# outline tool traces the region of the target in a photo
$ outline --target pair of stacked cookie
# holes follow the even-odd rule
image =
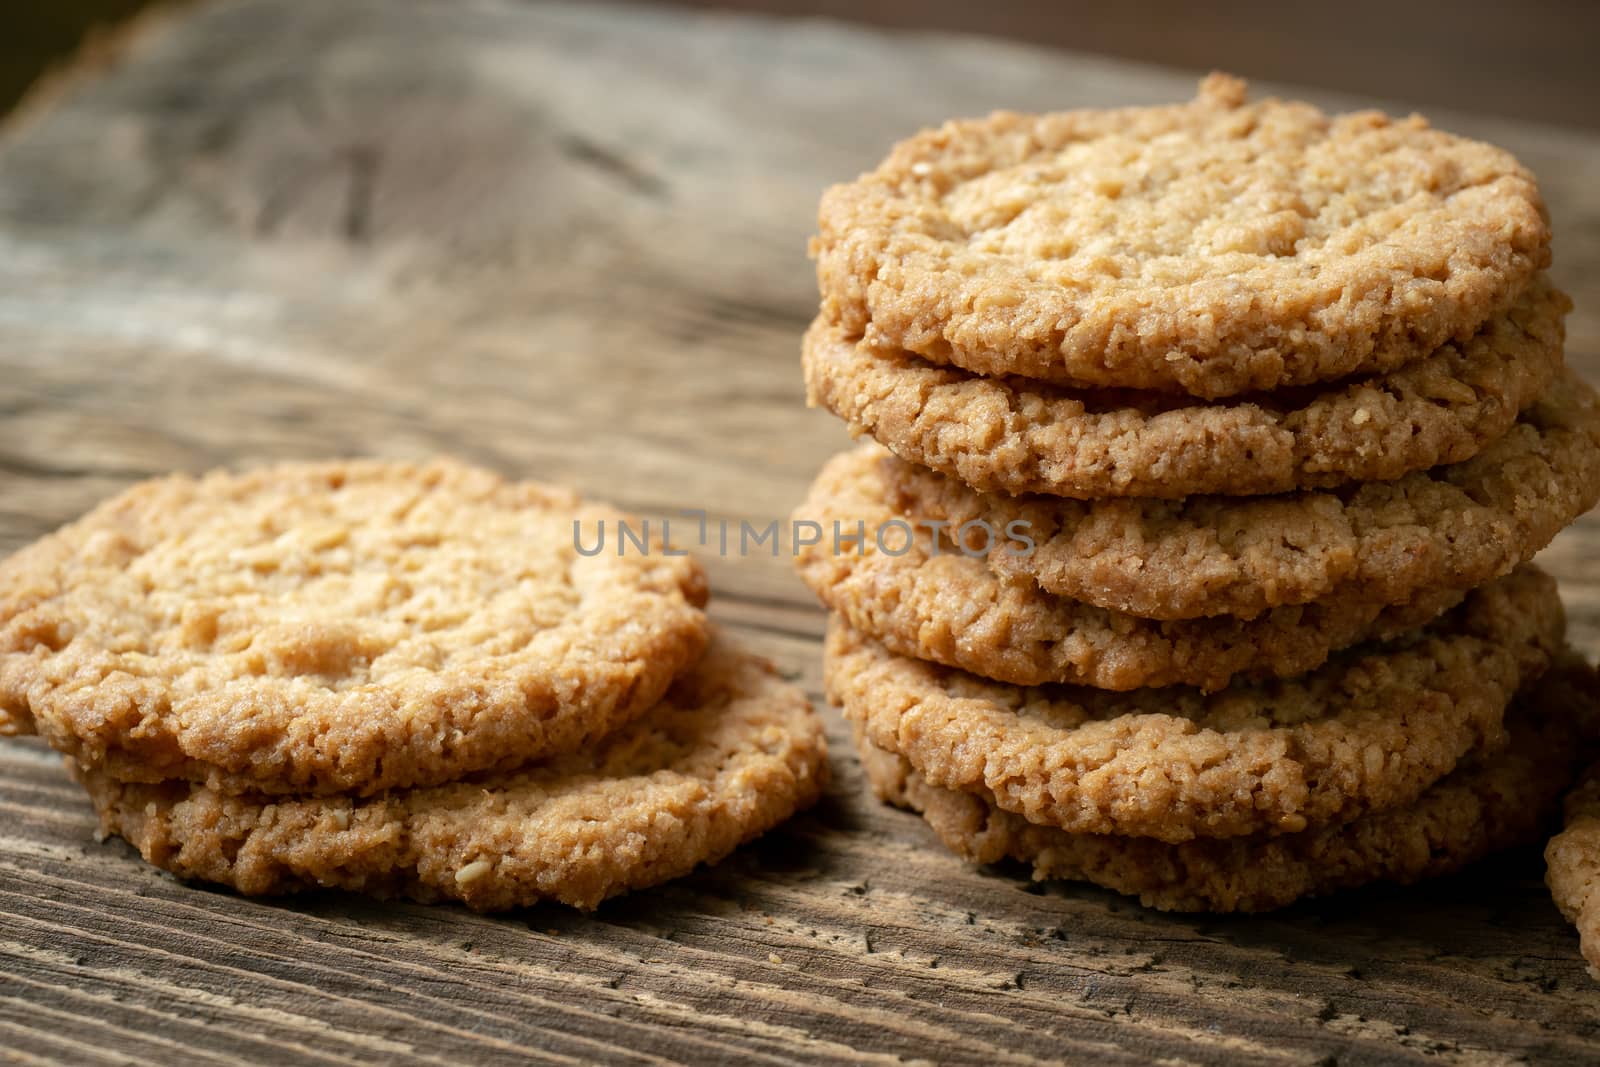
[[[799,551],[800,574],[832,613],[824,664],[828,694],[854,726],[867,776],[881,797],[921,811],[948,845],[974,860],[1022,859],[1040,876],[1091,880],[1167,909],[1256,910],[1375,879],[1417,880],[1537,833],[1594,733],[1590,671],[1567,647],[1555,583],[1526,561],[1600,495],[1600,414],[1593,391],[1562,367],[1564,296],[1548,282],[1549,229],[1533,176],[1500,149],[1373,113],[1330,117],[1305,104],[1246,100],[1241,82],[1213,75],[1187,105],[955,121],[902,142],[876,170],[826,193],[814,248],[824,306],[803,344],[809,396],[876,441],[833,459],[799,512],[834,535]]]
[[[139,485],[0,564],[0,733],[38,732],[66,755],[109,831],[129,839],[154,865],[256,894],[326,886],[501,910],[549,899],[589,908],[608,896],[682,875],[774,825],[817,797],[826,772],[826,745],[809,701],[765,662],[712,633],[703,612],[708,588],[699,564],[646,537],[648,525],[563,490],[516,482],[448,461],[421,466],[360,461],[283,466],[237,476],[173,477]]]

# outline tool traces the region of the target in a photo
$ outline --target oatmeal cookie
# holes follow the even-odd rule
[[[1565,623],[1553,580],[1530,565],[1478,591],[1428,629],[1396,642],[1347,650],[1300,679],[1234,685],[1213,695],[1176,687],[1119,693],[1069,686],[1015,687],[894,654],[833,618],[825,647],[824,680],[829,699],[877,745],[903,756],[935,787],[990,791],[996,804],[1033,822],[1071,831],[1153,837],[1165,841],[1291,832],[1408,804],[1470,753],[1492,751],[1503,742],[1502,719],[1513,692],[1542,672],[1560,646]]]
[[[35,729],[60,750],[126,780],[187,779],[228,791],[315,793],[432,784],[580,747],[645,712],[706,647],[705,580],[697,563],[656,551],[618,554],[615,524],[627,517],[561,489],[508,481],[450,461],[418,466],[377,461],[281,465],[250,473],[168,477],[138,485],[0,565],[0,733]],[[591,546],[603,521],[613,534],[606,551],[588,557],[577,550],[576,527]]]
[[[826,747],[821,724],[802,692],[781,680],[771,665],[718,640],[701,663],[673,685],[662,703],[594,746],[517,770],[429,788],[392,791],[368,798],[338,796],[285,798],[227,794],[189,783],[127,784],[93,768],[78,771],[108,832],[127,838],[149,862],[185,878],[221,883],[251,895],[337,887],[383,897],[401,895],[427,902],[451,899],[485,912],[553,900],[587,909],[620,892],[656,885],[718,859],[816,800],[827,776]]]
[[[953,791],[932,786],[906,760],[858,736],[862,763],[874,791],[885,801],[920,812],[948,848],[972,862],[987,864],[1012,858],[1032,867],[1036,879],[1081,880],[1139,898],[1145,906],[1176,911],[1255,912],[1286,906],[1296,900],[1380,881],[1408,884],[1453,872],[1491,853],[1535,840],[1559,805],[1559,794],[1572,775],[1574,753],[1595,736],[1591,670],[1579,660],[1569,658],[1519,698],[1507,718],[1510,745],[1496,754],[1470,759],[1408,806],[1363,815],[1349,823],[1275,836],[1165,843],[1150,839],[1073,833],[1038,825],[997,807],[987,793]]]
[[[1600,979],[1600,764],[1585,771],[1581,782],[1565,799],[1565,827],[1549,841],[1544,854],[1547,866],[1546,880],[1555,903],[1564,916],[1575,925],[1580,936],[1581,951],[1595,977]],[[1591,707],[1600,706],[1600,686],[1595,686],[1587,694]]]
[[[1225,616],[1166,622],[1138,618],[1048,593],[1029,580],[999,578],[982,560],[963,554],[924,526],[892,528],[899,516],[888,507],[882,468],[888,460],[884,450],[870,444],[832,458],[820,472],[794,519],[816,521],[827,534],[818,544],[799,547],[796,562],[800,576],[825,607],[894,653],[956,667],[988,678],[1023,685],[1063,682],[1114,690],[1184,684],[1213,692],[1235,677],[1293,676],[1319,667],[1333,651],[1367,640],[1396,636],[1425,625],[1461,600],[1462,592],[1424,593],[1402,607],[1365,603],[1284,606],[1247,621]],[[863,524],[869,537],[835,551],[830,535],[835,523],[848,532]]]
[[[1392,370],[1452,340],[1464,340],[1506,309],[1550,259],[1548,217],[1533,175],[1504,150],[1433,129],[1419,116],[1396,120],[1371,111],[1331,117],[1306,104],[1271,99],[1247,104],[1243,82],[1213,74],[1186,105],[954,120],[905,140],[876,169],[825,193],[813,246],[824,315],[854,335],[972,371],[1098,386],[1185,391],[1207,399]]]
[[[1225,614],[1250,618],[1279,605],[1345,602],[1407,603],[1420,592],[1470,588],[1502,574],[1531,557],[1600,498],[1600,405],[1592,388],[1569,372],[1499,440],[1466,462],[1412,473],[1394,481],[1257,498],[1194,497],[1180,502],[1136,499],[1083,502],[1044,496],[1011,497],[976,492],[953,478],[898,460],[885,464],[892,508],[905,514],[959,526],[976,520],[996,530],[1025,529],[1034,546],[1030,552],[990,551],[987,562],[1000,574],[1031,579],[1052,593],[1147,618],[1182,619]]]
[[[1518,414],[1543,394],[1562,368],[1563,318],[1572,303],[1541,276],[1509,313],[1493,318],[1466,342],[1452,343],[1388,374],[1210,404],[1156,394],[1114,390],[1076,390],[1013,378],[990,378],[928,363],[908,353],[856,340],[819,318],[802,343],[809,401],[842,417],[856,435],[869,435],[908,461],[941,471],[978,490],[1013,494],[1038,493],[1085,499],[1112,497],[1182,498],[1193,494],[1256,495],[1396,478],[1415,470],[1466,460],[1509,431]]]

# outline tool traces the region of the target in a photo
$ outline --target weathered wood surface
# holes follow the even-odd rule
[[[879,36],[835,27],[588,6],[244,0],[208,6],[140,39],[123,66],[78,87],[0,140],[0,551],[42,534],[131,480],[173,469],[347,453],[416,456],[444,450],[515,474],[561,480],[657,515],[688,507],[761,523],[786,514],[844,432],[803,405],[795,346],[816,299],[803,249],[821,187],[869,165],[894,137],[953,113],[1179,99],[1189,76],[963,39]],[[1545,892],[1534,851],[1420,889],[1374,889],[1251,920],[1165,917],[1091,888],[1033,888],[1014,871],[971,872],[937,846],[918,819],[870,804],[835,719],[837,783],[822,807],[713,870],[582,916],[553,907],[500,918],[330,895],[271,902],[183,886],[147,868],[121,843],[94,844],[89,809],[47,750],[23,741],[0,746],[0,1054],[24,1062],[775,1062],[1327,1062],[1578,1063],[1600,1060],[1600,995]],[[1542,173],[1559,232],[1557,277],[1576,295],[1571,360],[1600,375],[1600,139],[1442,115],[1437,119],[1511,145]],[[782,559],[712,559],[718,616],[817,690],[821,616]],[[1600,523],[1584,522],[1551,548],[1582,646],[1600,654]]]

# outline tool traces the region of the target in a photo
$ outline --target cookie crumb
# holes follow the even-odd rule
[[[484,859],[479,859],[468,864],[457,871],[454,878],[458,886],[466,886],[488,875],[492,869],[492,863]]]

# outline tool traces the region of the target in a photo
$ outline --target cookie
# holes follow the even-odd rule
[[[1004,575],[1029,578],[1050,592],[1129,614],[1171,620],[1224,614],[1250,618],[1279,605],[1355,601],[1404,604],[1420,592],[1469,588],[1494,578],[1529,558],[1600,498],[1600,404],[1590,387],[1569,372],[1500,439],[1468,461],[1336,491],[1307,491],[1262,498],[1195,497],[1180,502],[1134,499],[1085,502],[1042,496],[1012,497],[980,493],[945,475],[898,460],[885,465],[892,507],[920,520],[987,523],[991,530],[1024,530],[1033,547],[988,552],[989,566]]]
[[[1252,396],[1235,403],[1206,404],[1155,394],[1108,390],[1072,390],[1014,378],[987,378],[926,362],[911,354],[852,339],[820,318],[805,335],[803,361],[809,400],[844,419],[856,435],[870,435],[904,459],[945,473],[978,490],[1013,494],[1040,493],[1076,498],[1135,497],[1178,499],[1195,494],[1255,495],[1396,478],[1409,472],[1466,460],[1509,430],[1519,413],[1544,393],[1562,367],[1563,319],[1572,302],[1540,276],[1508,314],[1497,316],[1466,342],[1450,344],[1387,374],[1326,387]]]
[[[1546,879],[1554,901],[1563,915],[1578,928],[1582,954],[1589,963],[1591,974],[1600,980],[1600,764],[1585,772],[1583,779],[1565,799],[1565,828],[1548,842],[1544,855],[1547,866]],[[1600,706],[1600,686],[1591,687],[1588,697],[1591,707]]]
[[[835,618],[829,625],[823,674],[828,698],[877,745],[904,756],[934,787],[991,791],[996,804],[1033,822],[1078,832],[1152,837],[1169,842],[1267,832],[1292,832],[1410,803],[1470,752],[1492,750],[1503,742],[1502,717],[1514,691],[1543,670],[1562,639],[1564,620],[1553,580],[1530,565],[1470,595],[1459,608],[1410,638],[1341,652],[1316,671],[1296,679],[1234,686],[1212,695],[1176,688],[1117,693],[1067,686],[1015,687],[891,653]]]
[[[423,901],[454,900],[486,912],[552,900],[587,909],[616,894],[665,882],[718,859],[816,800],[827,776],[826,746],[820,722],[800,689],[783,682],[771,665],[718,640],[700,664],[674,684],[663,703],[594,746],[518,770],[430,788],[393,791],[371,797],[281,798],[227,794],[186,783],[126,784],[96,769],[79,770],[107,833],[123,836],[151,863],[185,878],[221,883],[251,895],[336,887],[384,897],[402,895]]]
[[[1502,149],[1434,130],[1419,116],[1396,120],[1369,111],[1330,118],[1307,104],[1270,100],[1248,104],[1241,81],[1213,74],[1190,104],[1030,115],[1002,112],[925,131],[897,145],[877,169],[825,193],[813,246],[824,316],[854,336],[983,374],[1219,397],[1393,370],[1454,339],[1462,341],[1509,307],[1550,259],[1548,218],[1533,175]]]
[[[1147,907],[1180,911],[1257,912],[1285,906],[1298,899],[1382,881],[1408,884],[1456,871],[1492,853],[1536,840],[1559,805],[1560,792],[1572,776],[1574,751],[1595,736],[1591,670],[1580,661],[1568,660],[1519,697],[1507,720],[1509,746],[1492,756],[1470,759],[1409,806],[1362,815],[1348,824],[1308,829],[1296,834],[1166,844],[1152,839],[1073,833],[1038,825],[997,807],[984,792],[957,792],[933,787],[904,759],[858,738],[863,769],[879,798],[921,813],[947,847],[972,862],[988,864],[1010,859],[1032,866],[1035,879],[1081,880],[1139,898]]]
[[[341,462],[278,466],[250,473],[166,478],[138,485],[0,565],[0,717],[7,733],[36,729],[61,751],[127,780],[187,779],[228,791],[319,793],[438,783],[582,746],[644,713],[706,647],[703,571],[690,559],[616,548],[623,514],[557,489],[516,482],[454,463]],[[601,522],[612,532],[605,551],[586,556],[597,540]]]
[[[794,519],[816,522],[826,535],[816,544],[797,546],[796,564],[801,578],[828,609],[894,653],[952,666],[993,679],[1024,685],[1064,682],[1115,690],[1183,684],[1210,691],[1225,687],[1234,676],[1294,676],[1320,666],[1333,651],[1366,640],[1397,635],[1424,625],[1460,600],[1462,593],[1424,594],[1408,605],[1385,608],[1371,603],[1277,607],[1250,621],[1227,617],[1165,622],[1142,619],[1050,594],[1030,581],[999,578],[984,562],[938,540],[926,526],[894,528],[898,515],[887,506],[883,468],[888,454],[872,444],[833,457],[820,472]],[[853,533],[859,523],[868,532],[866,538],[833,546],[832,529]]]

